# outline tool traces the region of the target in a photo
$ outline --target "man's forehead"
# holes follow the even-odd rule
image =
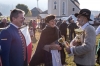
[[[4,18],[3,17],[2,21],[6,21],[8,19]]]
[[[24,16],[24,13],[19,13],[18,16]]]
[[[80,15],[78,15],[77,18],[84,17],[86,16]]]
[[[23,12],[22,14],[18,14],[18,17],[24,17],[24,16]]]
[[[4,20],[6,20],[6,18],[1,19]]]

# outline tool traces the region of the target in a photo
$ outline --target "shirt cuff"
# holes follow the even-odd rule
[[[70,52],[69,56],[74,56],[73,50],[74,46],[72,47],[70,47],[71,54]]]

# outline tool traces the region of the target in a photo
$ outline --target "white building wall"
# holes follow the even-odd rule
[[[71,15],[72,14],[78,13],[80,9],[76,6],[69,0],[68,1],[68,15],[67,16]],[[74,12],[73,10],[74,7]]]
[[[68,12],[67,7],[67,0],[61,0],[60,5],[60,16],[66,16],[67,14],[67,10]],[[65,13],[66,14],[63,14],[63,1],[65,4],[65,11],[64,9]]]
[[[79,12],[79,9],[69,0],[52,0],[48,0],[48,14],[53,14],[57,16],[68,16],[75,13]],[[66,6],[65,10],[65,14],[63,14],[63,3],[64,1]],[[54,9],[54,2],[56,1],[57,3],[56,7],[57,5],[57,9]],[[75,10],[76,11],[73,11],[73,7]]]
[[[52,7],[51,3],[52,5],[52,0],[48,0],[48,14],[51,14],[52,12],[52,8],[50,7]]]
[[[52,0],[48,0],[48,14],[53,14],[57,16],[59,16],[59,0]],[[57,5],[56,4],[57,9],[54,9],[54,2],[56,1]]]
[[[49,15],[47,14],[38,14],[43,18],[44,18]]]

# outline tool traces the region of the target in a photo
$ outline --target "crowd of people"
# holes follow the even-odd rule
[[[45,66],[62,66],[66,65],[66,51],[69,55],[74,57],[74,61],[76,65],[77,66],[95,66],[95,63],[96,61],[99,65],[100,63],[100,44],[97,46],[99,47],[97,50],[97,60],[95,61],[96,39],[96,34],[97,36],[100,32],[100,25],[95,31],[95,29],[91,24],[90,26],[89,21],[93,21],[90,19],[91,11],[88,9],[82,9],[77,13],[74,14],[77,19],[77,22],[74,22],[74,20],[71,16],[67,21],[65,20],[60,20],[62,19],[56,20],[56,16],[52,15],[50,15],[46,16],[46,18],[40,21],[40,28],[39,28],[41,31],[40,39],[39,39],[36,50],[30,61],[30,63],[29,64],[27,60],[28,54],[27,48],[26,46],[26,42],[25,38],[20,30],[21,26],[24,24],[25,18],[24,16],[25,12],[19,9],[14,9],[13,11],[12,9],[10,16],[10,21],[12,22],[7,22],[7,20],[6,18],[2,19],[0,24],[0,28],[5,28],[6,26],[6,29],[3,29],[0,33],[0,43],[1,49],[0,53],[1,61],[2,66],[36,66],[40,66],[41,64]],[[33,40],[33,36],[34,38],[36,33],[37,27],[38,24],[37,24],[36,20],[32,19],[34,20],[30,20],[30,22],[28,23],[31,40]],[[84,32],[81,35],[81,39],[80,43],[75,40],[76,36],[75,29],[80,29]],[[58,39],[62,37],[63,35],[65,39],[64,45],[63,43],[59,43]],[[66,23],[67,22],[69,23]],[[68,46],[65,46],[66,45]]]

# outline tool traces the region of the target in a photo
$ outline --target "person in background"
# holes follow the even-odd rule
[[[0,24],[0,28],[4,28],[8,26],[10,24],[8,23],[6,18],[3,18]]]
[[[33,20],[32,22],[33,28],[34,36],[35,38],[36,28],[37,24],[36,20]]]
[[[32,41],[34,36],[33,30],[33,27],[29,27],[29,31],[31,39]]]
[[[31,66],[35,66],[39,65],[40,66],[42,64],[44,64],[44,66],[63,66],[61,65],[65,64],[65,55],[64,48],[60,43],[59,45],[58,40],[60,37],[61,36],[58,28],[56,27],[55,22],[55,16],[53,15],[48,15],[45,19],[46,26],[45,27],[42,31],[38,44],[37,48],[36,49],[35,53],[32,58],[29,64]]]
[[[46,24],[44,19],[42,19],[40,23],[41,30],[43,30],[45,28]]]
[[[100,24],[96,29],[96,35],[99,35],[100,33]]]
[[[29,23],[29,30],[31,38],[32,42],[33,41],[34,33],[34,29],[32,28],[34,28],[33,24],[33,20],[31,19]]]
[[[40,24],[40,30],[42,30],[42,25],[43,19],[41,19]]]
[[[0,36],[0,40],[1,50],[1,54],[2,66],[28,66],[27,55],[28,57],[27,53],[27,50],[26,41],[24,36],[20,30],[20,29],[23,24],[25,16],[24,18],[24,16],[25,12],[19,9],[15,9],[11,11],[10,18],[11,22],[9,26],[5,29],[1,31]]]
[[[68,19],[68,23],[71,23],[72,18],[73,19],[71,15]]]
[[[42,26],[42,31],[44,29],[46,25],[45,21],[43,21]]]
[[[60,32],[61,30],[61,36],[62,34],[65,38],[65,42],[67,38],[67,31],[68,23],[67,25],[66,21],[63,21],[59,28]]]
[[[68,25],[69,33],[69,40],[72,41],[72,39],[76,36],[75,31],[76,28],[78,28],[76,24],[73,19],[69,22],[72,22]]]
[[[81,30],[83,30],[83,33],[81,35],[81,43],[76,41],[75,39],[72,40],[70,44],[70,46],[66,47],[66,49],[67,53],[73,55],[74,57],[74,61],[76,64],[76,66],[95,66],[95,50],[96,36],[95,29],[91,24],[90,26],[89,21],[93,21],[90,19],[91,11],[88,9],[81,9],[80,12],[75,14],[77,18],[77,20]]]
[[[33,27],[32,22],[34,20],[31,19],[29,23],[29,26],[32,27]]]
[[[96,63],[100,65],[100,38],[98,41],[98,44],[96,52],[97,54],[97,58]],[[99,25],[96,30],[96,35],[97,37],[100,33],[100,25]]]
[[[59,28],[62,22],[62,20],[60,18],[58,22],[56,22],[56,26]]]

